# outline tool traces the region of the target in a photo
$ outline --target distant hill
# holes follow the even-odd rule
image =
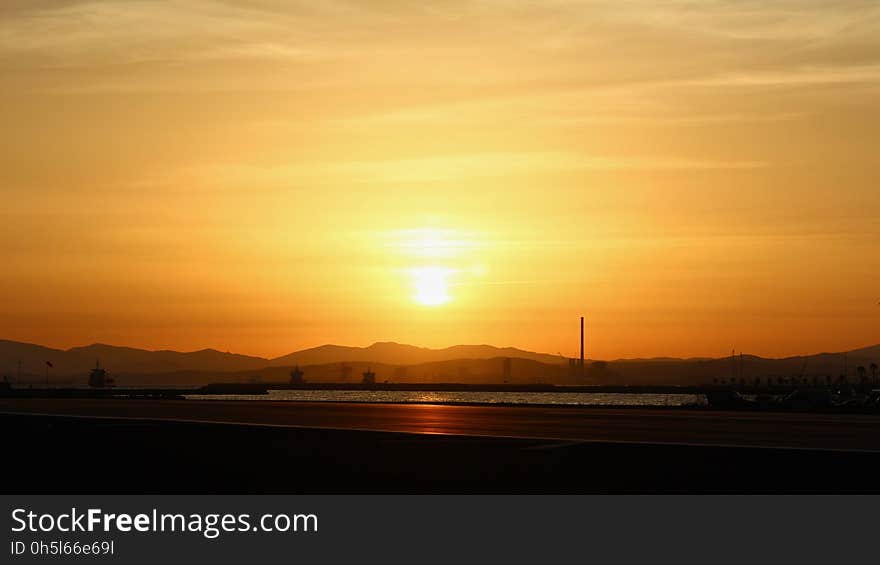
[[[549,364],[563,364],[568,362],[559,356],[532,352],[511,348],[500,348],[488,345],[459,345],[441,349],[431,349],[390,342],[379,342],[364,348],[333,345],[326,345],[296,352],[271,360],[270,366],[314,365],[344,361],[355,362],[369,362],[399,365],[407,365],[457,359],[489,359],[499,357],[522,358]]]
[[[572,383],[566,360],[560,356],[485,345],[459,345],[442,349],[433,349],[382,341],[366,347],[327,345],[299,351],[273,359],[228,353],[207,349],[192,352],[158,351],[98,344],[64,350],[0,339],[0,376],[15,380],[20,360],[23,382],[43,382],[47,360],[54,365],[49,373],[51,382],[81,384],[98,359],[122,384],[183,384],[248,381],[279,382],[287,380],[290,368],[297,364],[306,369],[306,379],[318,382],[340,381],[359,382],[361,373],[368,367],[375,369],[377,381],[408,382],[501,382],[503,358],[512,358],[511,383]],[[748,355],[734,360],[729,357],[715,359],[703,358],[682,359],[668,358],[616,360],[597,365],[587,371],[585,382],[609,384],[697,384],[741,378],[806,376],[819,378],[840,376],[844,369],[844,353],[821,353],[816,355],[771,359]],[[846,355],[849,375],[854,379],[856,367],[880,363],[880,345],[848,351]],[[351,373],[344,378],[343,364],[351,366]]]
[[[126,347],[119,347],[101,344],[94,344],[86,347],[72,348],[66,352],[91,361],[88,366],[94,366],[95,360],[100,360],[103,365],[119,373],[161,373],[182,370],[196,370],[217,372],[249,370],[266,366],[267,359],[223,352],[212,349],[207,349],[191,352],[179,352],[168,350],[151,351]]]
[[[487,345],[461,345],[443,349],[432,349],[387,342],[361,347],[326,345],[299,351],[273,359],[235,354],[209,349],[192,352],[181,352],[166,350],[155,351],[102,344],[95,344],[63,350],[0,339],[0,375],[12,378],[17,374],[20,360],[23,374],[34,378],[43,377],[46,361],[52,362],[51,377],[84,377],[98,361],[115,375],[155,375],[184,372],[233,373],[255,371],[269,367],[290,367],[296,365],[317,365],[346,362],[382,363],[389,365],[411,365],[456,359],[487,359],[499,357],[512,357],[547,363],[560,364],[565,361],[557,356],[520,350],[513,348],[500,348]]]
[[[49,375],[55,377],[85,376],[98,361],[115,374],[158,374],[185,370],[214,372],[238,371],[262,368],[268,364],[268,359],[220,352],[210,349],[192,352],[160,351],[151,351],[134,348],[97,344],[65,350],[55,349],[31,344],[0,340],[0,375],[12,378],[17,374],[20,360],[23,375],[40,376],[44,374],[47,360],[53,365]]]

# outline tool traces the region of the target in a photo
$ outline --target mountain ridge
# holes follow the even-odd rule
[[[82,377],[99,362],[117,375],[154,375],[189,372],[221,374],[242,373],[273,369],[273,373],[284,367],[325,365],[345,363],[374,363],[392,366],[408,366],[455,361],[482,361],[501,358],[523,359],[548,366],[547,372],[558,373],[567,363],[567,359],[558,355],[528,351],[512,347],[498,347],[486,344],[471,345],[462,344],[436,349],[392,342],[377,342],[365,347],[328,344],[299,350],[283,356],[268,358],[224,352],[211,348],[183,352],[165,349],[151,350],[97,343],[62,350],[31,343],[0,339],[0,377],[13,378],[17,373],[20,360],[22,375],[44,376],[47,361],[52,363],[49,377]],[[739,361],[730,357],[710,358],[678,358],[660,357],[609,360],[605,363],[624,375],[689,375],[693,378],[729,374]],[[743,362],[756,373],[767,374],[833,373],[843,366],[843,352],[823,352],[811,355],[776,358],[767,358],[751,355],[743,356]],[[859,365],[867,367],[873,362],[880,362],[880,344],[846,351],[851,372]]]

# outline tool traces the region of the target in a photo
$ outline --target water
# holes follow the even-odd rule
[[[185,395],[186,399],[211,400],[294,401],[327,402],[398,403],[428,403],[437,404],[452,403],[485,404],[559,405],[604,406],[707,406],[705,395],[687,394],[584,393],[574,392],[484,392],[380,391],[342,390],[269,390],[268,395]]]

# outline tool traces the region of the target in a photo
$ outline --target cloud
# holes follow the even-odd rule
[[[365,161],[346,161],[299,165],[273,166],[254,166],[239,164],[216,164],[191,169],[188,173],[208,186],[240,186],[255,183],[262,186],[287,187],[310,187],[326,185],[354,185],[368,183],[390,184],[397,183],[422,183],[442,181],[458,181],[491,177],[511,177],[569,171],[662,171],[752,169],[767,167],[768,163],[760,161],[717,161],[682,158],[630,157],[605,157],[563,152],[499,152],[495,153],[474,153],[459,155],[440,155],[418,158]]]
[[[633,2],[504,2],[495,0],[422,5],[393,1],[360,3],[347,1],[273,3],[261,0],[239,2],[211,0],[148,2],[138,0],[30,2],[16,0],[2,4],[6,14],[0,24],[0,72],[13,73],[19,88],[63,93],[136,92],[204,92],[243,89],[258,91],[297,91],[311,85],[357,88],[400,89],[403,82],[424,90],[454,87],[475,99],[602,91],[616,88],[631,97],[662,87],[842,84],[875,80],[880,58],[880,7],[874,2],[850,1],[829,4],[807,0],[779,3],[719,1]],[[84,69],[80,78],[50,73],[55,69]],[[28,74],[44,68],[44,76],[37,82]]]
[[[746,87],[767,86],[799,86],[826,85],[880,82],[880,64],[874,65],[843,67],[823,67],[791,68],[786,70],[758,71],[739,73],[731,73],[719,76],[684,82],[679,84],[702,86]]]

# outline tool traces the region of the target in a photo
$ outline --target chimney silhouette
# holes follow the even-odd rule
[[[583,315],[580,319],[580,367],[583,368],[585,363],[585,359],[584,357],[585,353],[584,348],[585,333],[584,326],[584,319]]]

